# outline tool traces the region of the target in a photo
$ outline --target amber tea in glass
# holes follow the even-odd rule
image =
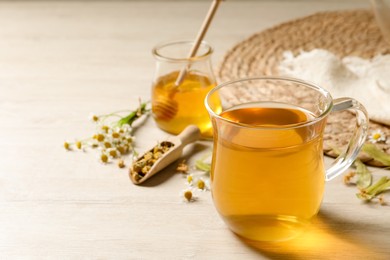
[[[365,139],[367,124],[367,116],[363,107],[355,100],[348,98],[333,100],[327,91],[315,85],[294,79],[280,78],[251,78],[225,83],[213,89],[206,98],[206,106],[210,114],[214,128],[214,143],[211,176],[211,184],[213,200],[217,210],[230,229],[239,235],[249,239],[265,241],[279,241],[291,239],[301,233],[318,212],[323,196],[325,181],[335,177],[351,165]],[[357,121],[356,132],[346,152],[341,155],[328,170],[325,170],[322,151],[323,135],[327,117],[330,111],[352,109],[356,111]],[[209,101],[218,96],[224,108],[216,107]]]

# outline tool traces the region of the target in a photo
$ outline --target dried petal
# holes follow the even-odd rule
[[[176,169],[177,172],[182,173],[187,173],[189,169],[188,165],[187,165],[185,160],[184,160],[180,163],[179,163]]]
[[[124,168],[125,167],[125,163],[124,162],[121,158],[118,162],[118,167],[120,168]]]

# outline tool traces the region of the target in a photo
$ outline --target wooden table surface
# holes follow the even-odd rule
[[[214,209],[210,192],[200,193],[197,202],[187,204],[181,201],[179,194],[185,187],[185,180],[170,167],[143,186],[135,186],[129,181],[127,169],[120,169],[113,164],[103,165],[98,162],[94,152],[66,152],[63,147],[63,140],[89,136],[94,128],[87,118],[90,112],[102,114],[117,110],[136,108],[139,97],[147,101],[150,96],[150,84],[154,71],[154,61],[151,54],[152,47],[161,41],[193,38],[209,6],[209,1],[0,1],[0,259],[368,259],[390,259],[390,207],[363,203],[355,197],[356,188],[344,186],[341,176],[328,183],[319,217],[304,235],[293,241],[274,244],[246,242],[229,231]],[[228,48],[254,33],[284,21],[322,11],[369,7],[368,1],[227,1],[223,3],[206,38],[215,48],[213,59],[215,68]],[[149,118],[136,132],[136,149],[142,152],[168,136]],[[203,141],[189,147],[185,152],[190,164],[210,150],[211,143]],[[376,176],[387,174],[384,170],[373,169]],[[327,165],[332,159],[326,158]]]

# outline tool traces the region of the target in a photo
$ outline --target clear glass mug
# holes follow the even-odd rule
[[[204,106],[204,99],[208,92],[217,85],[216,83],[211,64],[211,57],[213,50],[211,46],[205,42],[201,43],[195,57],[187,58],[194,44],[194,41],[176,41],[159,44],[152,51],[156,61],[155,75],[153,80],[151,101],[152,109],[152,114],[158,127],[170,133],[175,134],[179,133],[190,124],[196,125],[200,128],[202,136],[206,138],[212,137],[212,125],[207,111]],[[216,104],[219,100],[215,100]]]
[[[314,84],[291,78],[264,77],[243,79],[221,84],[209,92],[205,100],[205,105],[210,115],[214,131],[214,141],[211,174],[211,188],[214,204],[220,215],[232,231],[245,238],[261,241],[281,241],[290,239],[301,233],[317,214],[322,200],[325,182],[335,177],[351,166],[366,138],[368,125],[368,117],[363,105],[351,98],[341,98],[333,100],[329,92]],[[353,110],[356,115],[356,127],[355,132],[346,150],[337,158],[329,169],[325,170],[323,159],[323,135],[327,118],[330,113],[348,109]],[[220,98],[223,107],[213,105],[212,99]]]

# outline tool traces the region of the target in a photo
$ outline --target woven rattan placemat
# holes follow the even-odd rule
[[[380,54],[390,54],[390,47],[383,39],[372,13],[367,10],[355,10],[351,11],[323,12],[288,22],[255,34],[236,45],[228,51],[218,69],[218,77],[221,82],[248,77],[270,75],[278,75],[278,66],[283,57],[283,52],[289,50],[296,55],[301,51],[308,51],[318,48],[325,49],[332,52],[340,57],[351,56],[357,56],[368,59]],[[354,115],[347,111],[330,115],[328,121],[324,138],[324,153],[335,158],[334,148],[340,148],[346,145],[355,127]],[[370,130],[381,129],[389,139],[390,137],[390,127],[370,121]],[[371,158],[366,154],[360,153],[359,157],[369,165],[382,166],[381,163]],[[376,144],[390,154],[390,143],[378,143]]]

